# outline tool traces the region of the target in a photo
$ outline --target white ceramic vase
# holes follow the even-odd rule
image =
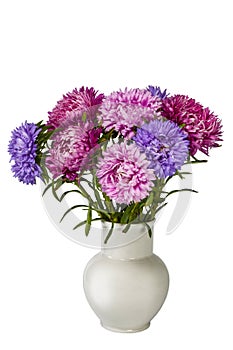
[[[145,224],[137,224],[131,225],[128,233],[123,233],[124,225],[115,224],[113,232],[107,244],[102,245],[101,252],[94,256],[88,263],[84,272],[84,289],[86,297],[91,307],[99,318],[103,327],[109,330],[120,332],[137,332],[148,328],[153,317],[158,313],[166,298],[169,285],[169,275],[166,267],[162,260],[153,253],[153,237],[149,237]],[[103,236],[103,241],[110,227],[108,223],[104,223]],[[149,223],[153,233],[154,222]]]

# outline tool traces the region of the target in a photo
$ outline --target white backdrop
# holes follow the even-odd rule
[[[56,1],[12,1],[1,1],[0,10],[1,59],[0,70],[1,127],[0,149],[1,155],[1,193],[0,276],[0,348],[4,350],[15,349],[32,350],[94,348],[99,349],[140,348],[151,345],[157,349],[232,349],[233,343],[231,334],[233,305],[232,258],[232,233],[231,199],[232,119],[232,19],[230,7],[231,1],[144,0]],[[150,84],[159,85],[173,93],[187,94],[213,110],[221,117],[224,127],[224,147],[212,151],[208,164],[194,166],[194,188],[200,192],[193,196],[190,208],[183,222],[172,235],[166,235],[166,228],[169,212],[165,211],[155,230],[155,251],[165,262],[170,273],[170,289],[166,302],[148,330],[137,334],[117,334],[104,330],[87,303],[82,288],[82,276],[85,265],[96,251],[79,246],[61,235],[51,223],[46,215],[41,201],[39,187],[25,186],[11,176],[7,147],[11,130],[26,120],[32,122],[47,118],[47,113],[64,93],[82,85],[93,86],[106,94],[112,90],[126,87],[144,87]]]

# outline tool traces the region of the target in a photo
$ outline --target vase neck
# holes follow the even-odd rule
[[[107,243],[103,243],[101,251],[102,254],[109,258],[115,259],[126,260],[130,260],[139,259],[153,255],[153,235],[149,238],[148,230],[145,224],[132,224],[126,234],[123,231],[126,225],[115,224],[112,234]],[[106,235],[106,229],[112,226],[110,223],[103,223],[103,242]],[[148,223],[153,233],[154,222]]]

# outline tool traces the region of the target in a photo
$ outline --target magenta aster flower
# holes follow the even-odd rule
[[[72,92],[68,92],[61,100],[57,102],[57,104],[52,111],[48,113],[49,115],[49,119],[46,125],[51,125],[52,128],[57,128],[62,122],[66,121],[69,116],[69,112],[78,112],[80,113],[86,111],[92,107],[92,111],[93,110],[92,106],[96,106],[96,111],[99,105],[102,101],[105,95],[101,94],[97,94],[99,91],[95,91],[93,87],[89,88],[82,87],[78,90],[75,88]]]
[[[144,154],[141,154],[139,150],[135,144],[127,145],[125,141],[121,143],[112,145],[103,153],[103,157],[97,164],[97,176],[103,192],[104,192],[113,200],[120,204],[129,204],[132,202],[139,202],[143,199],[148,196],[149,192],[153,186],[153,180],[155,180],[155,176],[153,170],[149,168],[149,162]]]
[[[166,118],[173,121],[183,128],[182,129],[188,133],[188,137],[190,144],[190,154],[193,155],[199,150],[207,155],[208,155],[210,148],[219,146],[218,141],[222,141],[221,137],[222,133],[221,129],[222,127],[221,122],[208,108],[204,108],[201,104],[197,102],[193,99],[183,95],[174,95],[174,96],[166,98],[162,101],[162,109],[161,114]]]
[[[131,138],[134,134],[134,127],[140,127],[145,121],[149,121],[153,120],[161,105],[161,99],[156,96],[152,96],[151,92],[143,89],[133,89],[127,90],[127,87],[124,91],[120,91],[111,93],[108,97],[106,97],[99,109],[100,113],[98,117],[107,132],[113,128],[118,131],[126,138]]]
[[[63,176],[72,181],[78,177],[78,171],[87,164],[85,162],[89,153],[92,150],[97,146],[98,138],[102,130],[101,128],[94,129],[92,123],[86,122],[78,125],[72,125],[66,126],[60,130],[55,133],[52,139],[52,146],[50,150],[49,154],[46,159],[46,165],[52,174],[54,179],[55,178]]]

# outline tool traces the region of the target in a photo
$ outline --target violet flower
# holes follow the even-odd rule
[[[154,169],[156,177],[163,178],[173,175],[178,170],[179,170],[186,160],[188,156],[188,150],[189,143],[187,139],[187,134],[180,129],[176,124],[170,121],[155,120],[137,129],[136,135],[133,139],[141,151],[141,152],[145,154],[150,163],[150,168]]]
[[[12,131],[12,135],[11,139],[9,143],[8,150],[11,156],[10,162],[15,161],[11,169],[14,174],[14,177],[18,178],[20,182],[27,184],[36,184],[36,177],[40,177],[41,173],[41,168],[36,162],[37,151],[37,147],[36,140],[40,130],[34,123],[28,123],[26,122]]]
[[[147,89],[147,90],[151,92],[152,96],[159,97],[157,98],[163,99],[167,97],[168,97],[169,93],[168,95],[167,90],[166,88],[163,92],[159,86],[155,86],[149,85]]]

